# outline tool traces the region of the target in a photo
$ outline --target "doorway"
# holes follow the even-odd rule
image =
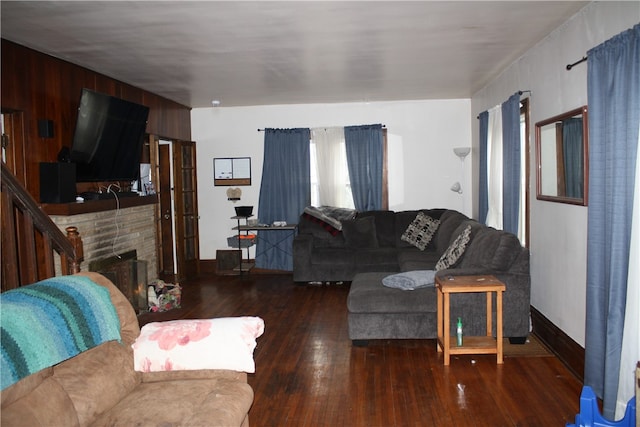
[[[161,279],[171,282],[175,281],[177,269],[175,260],[175,248],[174,233],[175,235],[173,216],[174,208],[173,203],[172,168],[171,141],[156,139],[158,156],[157,171],[157,187],[159,205],[158,228],[159,275]]]
[[[25,138],[24,131],[24,113],[17,111],[6,111],[2,110],[0,123],[1,131],[1,152],[2,160],[9,169],[26,188],[27,186],[25,167],[24,142]]]
[[[157,225],[159,277],[165,281],[178,282],[197,277],[199,273],[199,240],[197,191],[195,142],[174,140],[151,136],[149,138],[152,163],[152,181],[158,193]]]

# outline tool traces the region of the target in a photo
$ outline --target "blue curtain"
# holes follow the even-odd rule
[[[296,129],[265,129],[263,170],[259,198],[259,208],[258,217],[261,223],[270,224],[274,221],[285,221],[290,224],[297,223],[300,216],[306,206],[310,205],[310,130],[306,128]],[[260,268],[293,271],[292,250],[293,237],[291,231],[260,231],[256,251],[256,267]]]
[[[383,145],[382,124],[374,125],[348,126],[344,128],[346,150],[349,176],[355,209],[359,211],[378,210],[382,209],[382,178],[383,156]]]
[[[518,236],[518,231],[520,200],[521,172],[520,157],[521,153],[520,128],[520,94],[516,93],[502,104],[503,156],[503,229]]]
[[[489,114],[487,110],[479,114],[479,194],[479,213],[478,221],[483,224],[485,224],[488,211],[488,178],[487,174],[488,162],[487,156],[488,140],[488,122]]]
[[[599,397],[603,398],[603,416],[613,419],[615,413],[625,312],[632,214],[634,178],[640,116],[640,23],[633,28],[618,35],[589,51],[587,80],[589,107],[589,191],[587,259],[586,326],[585,349],[585,385],[591,386]]]
[[[565,196],[575,198],[583,198],[583,178],[584,174],[582,132],[583,134],[583,120],[580,118],[571,118],[563,121],[562,129],[565,185]]]

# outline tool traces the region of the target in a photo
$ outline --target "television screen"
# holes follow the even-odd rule
[[[110,181],[132,181],[138,178],[140,161],[149,108],[145,106],[86,89],[82,90],[73,140],[70,156],[72,162],[76,163],[76,181],[81,182]]]

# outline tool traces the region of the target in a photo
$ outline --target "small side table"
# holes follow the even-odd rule
[[[481,275],[479,276],[452,276],[436,277],[435,285],[437,290],[437,352],[444,352],[444,365],[450,365],[450,354],[497,354],[497,364],[503,364],[503,340],[502,307],[502,294],[506,289],[505,285],[494,276],[490,275]],[[463,346],[451,346],[450,315],[450,294],[459,293],[478,293],[486,292],[487,321],[486,319],[487,336],[463,336]],[[496,303],[497,335],[495,341],[492,336],[492,292],[496,292]]]

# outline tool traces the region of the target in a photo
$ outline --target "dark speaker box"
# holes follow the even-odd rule
[[[40,201],[43,203],[64,203],[75,202],[76,196],[76,167],[75,163],[40,163]]]
[[[39,119],[38,122],[38,131],[39,137],[46,138],[53,138],[54,134],[53,127],[53,120]]]

